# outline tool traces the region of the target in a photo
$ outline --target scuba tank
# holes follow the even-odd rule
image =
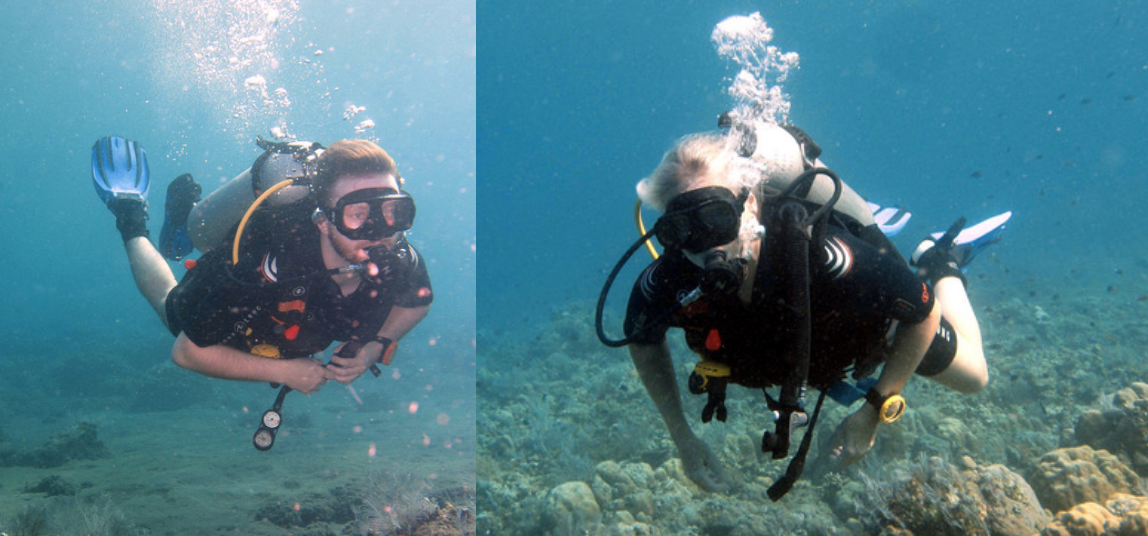
[[[826,167],[818,158],[821,150],[806,133],[795,127],[762,122],[749,126],[742,123],[734,124],[732,118],[724,114],[720,124],[724,128],[732,128],[742,136],[743,140],[739,147],[743,155],[764,166],[764,185],[768,190],[781,191],[786,189],[807,169]],[[875,223],[872,211],[862,197],[846,184],[842,184],[841,196],[834,205],[834,210],[844,214],[867,226]],[[798,196],[819,205],[825,205],[833,196],[835,188],[833,179],[825,174],[818,174],[805,194]]]
[[[259,138],[256,143],[264,150],[250,167],[197,203],[189,214],[187,223],[189,235],[195,248],[205,253],[222,245],[231,237],[237,224],[259,196],[274,186],[286,180],[304,179],[314,177],[318,167],[317,161],[324,149],[318,142],[272,142]],[[310,202],[310,187],[306,184],[297,182],[278,189],[264,200],[263,208],[312,208],[303,206]]]

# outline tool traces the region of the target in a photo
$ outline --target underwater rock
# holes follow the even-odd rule
[[[1075,428],[1075,434],[1077,442],[1108,451],[1117,456],[1139,474],[1148,476],[1148,442],[1144,441],[1148,434],[1148,383],[1134,382],[1128,387],[1120,390],[1104,400],[1104,409],[1088,409],[1078,418]]]
[[[1098,451],[1086,446],[1058,449],[1043,455],[1030,475],[1031,485],[1044,506],[1053,512],[1066,511],[1074,505],[1086,502],[1103,502],[1116,493],[1141,493],[1141,482],[1139,477],[1116,457],[1104,450]]]
[[[637,521],[626,511],[611,513],[607,518],[604,523],[607,527],[605,534],[608,536],[660,536],[661,532],[647,523]]]
[[[1103,505],[1093,502],[1079,504],[1066,511],[1060,512],[1054,521],[1040,531],[1040,536],[1148,536],[1148,497],[1130,495],[1117,493]]]
[[[546,511],[544,516],[557,533],[570,534],[579,534],[587,532],[587,529],[599,523],[601,519],[601,512],[590,486],[583,482],[567,482],[552,489],[547,496]]]
[[[653,514],[653,498],[650,491],[650,481],[653,477],[653,469],[646,463],[628,463],[622,464],[612,461],[606,461],[598,464],[593,484],[593,490],[598,502],[603,508],[614,511],[626,511],[640,520]]]
[[[45,493],[47,497],[64,496],[75,496],[81,488],[57,475],[53,475],[42,479],[36,486],[28,485],[23,489],[23,493]]]
[[[1032,489],[1023,478],[1002,465],[977,466],[971,458],[965,457],[960,470],[937,456],[915,463],[908,471],[898,471],[884,481],[870,481],[859,516],[868,516],[867,524],[876,532],[883,534],[927,534],[934,536],[992,535],[997,536],[1029,536],[1036,533],[1050,518],[1041,507]]]
[[[637,463],[606,461],[598,464],[591,488],[603,513],[625,516],[623,523],[633,528],[634,522],[649,524],[655,519],[664,531],[668,527],[707,526],[711,524],[712,513],[705,502],[697,503],[693,490],[699,490],[696,485],[686,479],[679,460],[675,458],[654,469],[648,463]]]
[[[98,438],[95,424],[80,422],[71,430],[59,433],[52,437],[41,447],[24,451],[14,450],[0,452],[0,467],[16,466],[21,467],[52,468],[60,466],[72,460],[92,460],[108,457],[109,455],[105,446]]]

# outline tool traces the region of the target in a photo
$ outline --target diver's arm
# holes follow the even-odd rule
[[[362,375],[370,366],[380,362],[384,351],[382,344],[376,341],[370,341],[362,346],[354,358],[345,358],[333,355],[327,369],[332,374],[331,378],[343,384],[349,384]],[[377,335],[381,337],[385,337],[396,343],[420,322],[429,313],[429,305],[410,308],[394,306]],[[337,355],[344,345],[339,345],[333,353]]]
[[[940,322],[941,313],[935,302],[930,312],[924,320],[915,324],[902,323],[897,329],[889,356],[873,389],[883,396],[887,396],[900,393],[908,382],[928,349]],[[878,410],[868,403],[863,403],[859,409],[843,421],[832,441],[833,457],[846,465],[853,463],[862,457],[873,445],[879,421]]]
[[[379,336],[388,338],[393,341],[398,341],[426,317],[429,311],[429,305],[410,308],[394,306],[388,316],[384,324],[378,333]]]
[[[684,472],[691,480],[705,490],[718,492],[727,491],[730,487],[725,478],[721,463],[705,443],[694,435],[685,418],[668,343],[663,339],[659,344],[630,343],[629,348],[632,360],[648,394],[654,402],[679,452]]]
[[[915,324],[901,323],[896,332],[889,356],[874,388],[879,393],[884,396],[901,393],[923,358],[937,331],[941,316],[941,309],[934,300],[933,306],[924,320]],[[872,410],[871,404],[864,404]]]
[[[264,381],[286,385],[296,390],[309,394],[315,391],[332,376],[318,361],[311,359],[274,359],[252,355],[224,345],[216,345],[201,347],[197,345],[181,332],[172,350],[172,361],[179,366],[207,376],[224,379],[252,381]]]
[[[632,360],[648,394],[654,402],[675,444],[692,437],[693,433],[686,421],[673,367],[672,358],[667,342],[664,338],[659,344],[646,344],[633,343],[628,346]]]

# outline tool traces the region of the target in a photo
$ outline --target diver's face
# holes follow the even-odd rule
[[[392,249],[396,246],[400,232],[375,240],[354,240],[342,234],[334,224],[324,218],[318,223],[320,230],[328,236],[336,252],[350,263],[355,264],[366,262],[369,258],[366,250],[373,247],[382,246]],[[399,185],[395,177],[390,174],[365,174],[361,175],[346,175],[337,179],[329,191],[329,198],[326,202],[325,208],[332,208],[338,200],[349,193],[368,188],[387,188],[398,191]]]
[[[750,208],[750,199],[743,199],[740,207],[734,207],[738,214],[726,214],[720,218],[721,222],[710,222],[724,229],[719,235],[732,237],[729,241],[723,243],[711,245],[703,249],[695,249],[688,247],[681,248],[685,257],[699,267],[705,267],[705,259],[715,251],[721,251],[725,253],[727,258],[732,259],[741,255],[743,248],[741,228],[746,224],[746,218],[754,218],[757,211]],[[722,188],[726,191],[721,195],[737,197],[735,192],[741,188],[730,186],[721,172],[709,172],[692,176],[683,182],[684,187],[675,197],[690,192],[698,192],[704,189]]]

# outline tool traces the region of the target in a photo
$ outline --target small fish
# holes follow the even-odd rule
[[[973,172],[970,176],[973,178],[981,178],[983,177],[983,173],[978,170]]]
[[[1122,98],[1126,101],[1132,101],[1136,100],[1137,96],[1134,94],[1127,94]]]

